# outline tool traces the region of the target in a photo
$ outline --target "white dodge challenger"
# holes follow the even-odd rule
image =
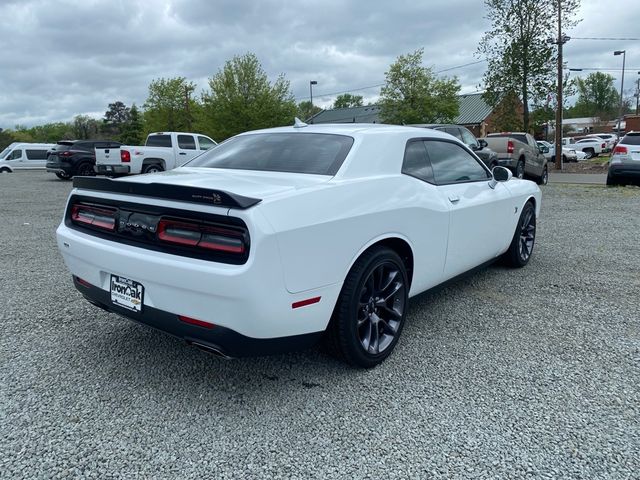
[[[512,178],[509,171],[499,166],[490,171],[468,147],[446,133],[420,128],[369,124],[307,125],[298,121],[291,127],[254,131],[235,136],[176,170],[119,179],[76,177],[62,222],[57,230],[58,245],[77,288],[88,301],[104,309],[177,336],[198,347],[225,357],[260,355],[308,347],[323,337],[336,354],[355,366],[372,367],[383,361],[395,347],[405,322],[409,298],[500,257],[516,268],[527,264],[532,254],[541,195],[534,182]]]

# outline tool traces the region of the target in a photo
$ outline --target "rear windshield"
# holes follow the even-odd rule
[[[524,143],[528,143],[526,136],[527,135],[517,134],[491,134],[487,136],[490,138],[512,138],[519,141]]]
[[[171,139],[171,135],[151,135],[147,137],[146,146],[159,147],[172,147]]]
[[[625,135],[625,136],[620,143],[622,144],[633,145],[640,145],[640,134],[636,134],[632,135]]]
[[[199,167],[267,171],[328,175],[333,175],[337,172],[348,153],[354,141],[352,137],[332,134],[304,133],[263,133],[245,135],[234,137],[201,155],[185,165],[192,167]]]

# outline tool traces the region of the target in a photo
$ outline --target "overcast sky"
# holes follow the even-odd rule
[[[358,1],[336,0],[89,0],[0,0],[0,128],[70,120],[78,113],[101,118],[110,103],[119,99],[128,105],[144,103],[150,81],[159,77],[185,76],[204,89],[208,79],[236,54],[255,52],[271,80],[284,73],[298,102],[309,98],[309,80],[316,80],[313,102],[328,108],[338,92],[348,91],[365,96],[365,100],[375,100],[388,66],[400,55],[425,47],[424,63],[438,71],[478,61],[474,54],[481,36],[490,25],[483,17],[483,0],[378,0]],[[605,41],[572,39],[565,47],[565,58],[571,68],[607,68],[619,84],[623,57],[613,55],[613,50],[626,50],[625,91],[632,92],[640,70],[640,40]],[[567,34],[573,37],[640,37],[640,7],[637,0],[582,0],[581,23]],[[477,91],[486,65],[482,62],[442,73],[458,76],[464,93]]]

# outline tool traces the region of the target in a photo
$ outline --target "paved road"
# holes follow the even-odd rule
[[[606,174],[588,174],[566,173],[558,173],[550,172],[549,179],[549,183],[560,183],[583,184],[589,184],[606,185]]]

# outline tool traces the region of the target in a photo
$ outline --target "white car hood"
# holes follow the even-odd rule
[[[121,178],[117,181],[123,181],[141,183],[152,183],[187,186],[219,190],[239,195],[261,199],[287,192],[289,192],[325,183],[331,180],[331,176],[274,172],[251,171],[224,169],[183,167],[178,169],[152,174],[140,175]]]

